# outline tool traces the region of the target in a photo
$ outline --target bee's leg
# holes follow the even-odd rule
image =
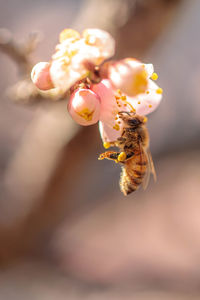
[[[134,152],[130,152],[132,153],[128,153],[126,159],[128,159],[132,158],[135,154]]]
[[[122,137],[120,137],[116,140],[119,142],[125,142],[126,140],[126,138],[125,138],[121,136]]]
[[[120,147],[120,146],[124,145],[125,141],[126,143],[126,138],[125,138],[121,136],[121,137],[118,138],[116,142],[116,146]]]
[[[118,157],[120,154],[120,152],[111,151],[107,151],[101,154],[100,155],[98,159],[100,160],[107,159],[112,160],[116,162],[118,162]]]
[[[115,143],[116,142],[104,142],[103,145],[105,149],[109,149],[108,148],[116,146]]]

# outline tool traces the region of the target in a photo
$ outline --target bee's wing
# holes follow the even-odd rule
[[[143,189],[146,189],[148,185],[150,177],[150,175],[152,172],[154,179],[155,182],[157,179],[154,165],[151,153],[149,149],[149,148],[146,150],[144,150],[148,161],[147,166],[147,170],[144,178],[142,183]]]
[[[155,169],[151,153],[149,149],[147,149],[148,160],[150,168],[150,170],[153,176],[155,183],[157,179],[157,178]]]

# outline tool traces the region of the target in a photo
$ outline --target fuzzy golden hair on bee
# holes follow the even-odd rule
[[[99,156],[99,160],[106,159],[112,160],[121,164],[122,166],[122,170],[120,178],[120,188],[124,195],[127,195],[135,191],[142,185],[144,189],[147,187],[151,172],[156,180],[156,175],[154,166],[153,162],[149,148],[149,136],[148,131],[146,127],[147,117],[139,115],[133,112],[120,112],[119,117],[123,123],[123,128],[121,136],[117,140],[115,144],[119,149],[119,151],[107,151]]]

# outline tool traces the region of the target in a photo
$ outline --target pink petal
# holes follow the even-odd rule
[[[105,142],[113,142],[117,140],[121,135],[121,130],[117,131],[106,124],[106,123],[99,121],[99,129],[101,137],[104,143]]]
[[[116,93],[117,95],[117,91],[113,89],[112,85],[110,81],[105,79],[106,80],[103,80],[98,84],[92,86],[91,88],[100,98],[101,104],[99,128],[102,139],[104,142],[109,141],[116,141],[116,140],[121,134],[122,129],[123,125],[121,121],[118,117],[118,112],[121,111],[130,111],[130,107],[128,106],[124,106],[124,104],[120,99],[118,100],[120,105],[120,108],[118,105],[115,96]]]
[[[112,127],[115,125],[115,118],[118,112],[119,112],[119,108],[117,105],[115,95],[115,91],[112,86],[110,81],[105,79],[106,80],[103,80],[98,84],[93,85],[91,88],[96,94],[98,94],[101,100],[101,105],[100,120],[105,123]]]

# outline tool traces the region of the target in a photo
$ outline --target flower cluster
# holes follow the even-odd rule
[[[99,121],[99,127],[101,136],[106,148],[110,142],[115,142],[121,134],[123,126],[121,119],[119,117],[119,112],[123,111],[134,112],[141,115],[147,115],[156,109],[162,98],[162,89],[153,81],[157,80],[158,76],[154,71],[153,64],[145,64],[133,58],[128,58],[117,61],[108,61],[108,59],[114,55],[115,49],[115,42],[108,32],[97,29],[88,29],[83,32],[82,37],[77,31],[70,29],[64,29],[60,35],[60,42],[56,47],[56,52],[54,53],[50,62],[40,62],[33,68],[31,76],[34,83],[40,90],[58,89],[60,93],[64,95],[68,91],[70,91],[70,98],[68,104],[68,110],[73,119],[78,123],[84,126],[95,124]]]

